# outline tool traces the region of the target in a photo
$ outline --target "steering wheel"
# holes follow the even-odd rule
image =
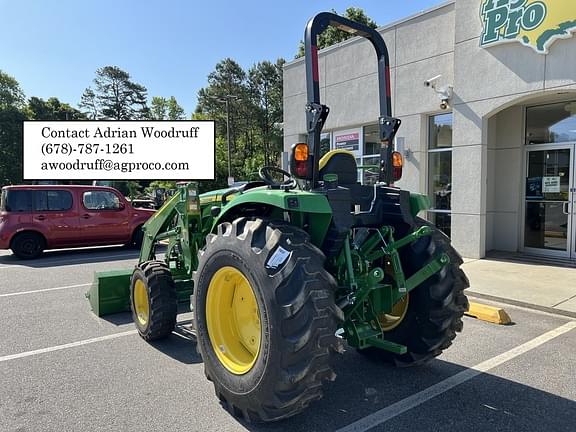
[[[282,186],[293,187],[297,185],[295,178],[291,174],[284,170],[274,166],[265,166],[260,168],[258,173],[261,180],[271,187],[278,188]],[[289,178],[279,183],[275,181],[272,177],[273,172],[274,173],[280,174],[284,177]]]

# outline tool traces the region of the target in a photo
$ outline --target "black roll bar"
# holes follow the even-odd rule
[[[318,183],[319,169],[318,164],[320,156],[320,134],[329,111],[328,107],[320,103],[317,38],[327,27],[332,26],[357,36],[362,36],[371,42],[376,52],[378,64],[379,119],[381,147],[381,158],[380,181],[390,183],[392,176],[391,162],[393,138],[400,124],[400,120],[392,118],[389,57],[386,45],[381,35],[375,30],[367,26],[329,12],[323,12],[308,20],[304,35],[306,71],[307,100],[306,111],[306,121],[308,136],[308,143],[312,159],[309,166],[312,172],[312,188],[316,187]]]

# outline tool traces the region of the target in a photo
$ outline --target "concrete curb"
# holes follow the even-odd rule
[[[538,305],[534,304],[510,299],[502,297],[494,296],[477,292],[466,290],[466,294],[470,297],[508,304],[513,306],[517,306],[529,309],[537,310],[543,312],[550,313],[556,315],[564,316],[570,318],[576,318],[576,312],[573,312],[551,307]]]
[[[489,322],[501,325],[506,325],[512,322],[511,318],[505,310],[501,308],[493,306],[475,302],[470,302],[468,311],[465,314],[483,321]]]

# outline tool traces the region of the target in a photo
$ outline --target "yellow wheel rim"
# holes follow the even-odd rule
[[[258,304],[253,289],[245,276],[237,268],[226,266],[218,270],[211,279],[208,289],[206,304],[206,320],[210,341],[216,355],[224,367],[232,373],[238,375],[247,373],[253,366],[259,354],[261,339],[260,314]]]
[[[409,294],[406,294],[406,296],[396,303],[393,307],[391,313],[383,313],[378,316],[378,319],[383,330],[384,331],[390,331],[397,327],[403,320],[405,317],[408,309],[409,301]]]
[[[137,319],[142,326],[146,326],[148,322],[149,318],[150,309],[149,305],[148,294],[145,284],[142,280],[138,279],[135,283],[133,296],[134,300],[134,307]]]

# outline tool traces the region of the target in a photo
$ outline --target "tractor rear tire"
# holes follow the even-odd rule
[[[463,291],[469,286],[469,281],[460,267],[463,262],[462,258],[450,244],[450,239],[436,227],[420,218],[416,218],[415,230],[424,225],[430,226],[433,230],[432,235],[423,237],[399,250],[404,271],[408,278],[429,262],[431,258],[440,253],[446,253],[450,258],[450,263],[409,293],[408,306],[400,324],[384,334],[385,339],[407,346],[408,352],[401,355],[373,348],[365,349],[360,352],[379,358],[392,361],[398,366],[413,366],[420,365],[439,355],[452,344],[457,332],[461,331],[463,327],[462,316],[468,308],[468,301]]]
[[[313,401],[322,398],[322,382],[327,379],[332,380],[336,377],[329,363],[331,350],[338,343],[335,335],[342,312],[336,307],[334,297],[336,282],[324,268],[325,255],[311,243],[307,233],[287,223],[257,219],[240,218],[231,223],[225,222],[218,226],[217,233],[208,236],[205,248],[199,252],[199,264],[194,276],[194,288],[193,307],[199,352],[203,359],[206,375],[213,383],[217,397],[230,413],[249,422],[263,422],[279,420],[300,413]],[[242,302],[249,300],[249,308],[245,310],[236,305],[240,296]]]
[[[169,268],[163,261],[146,261],[136,267],[131,279],[130,296],[130,301],[133,319],[140,336],[147,341],[159,340],[168,336],[175,329],[177,312],[177,301],[176,288]]]

